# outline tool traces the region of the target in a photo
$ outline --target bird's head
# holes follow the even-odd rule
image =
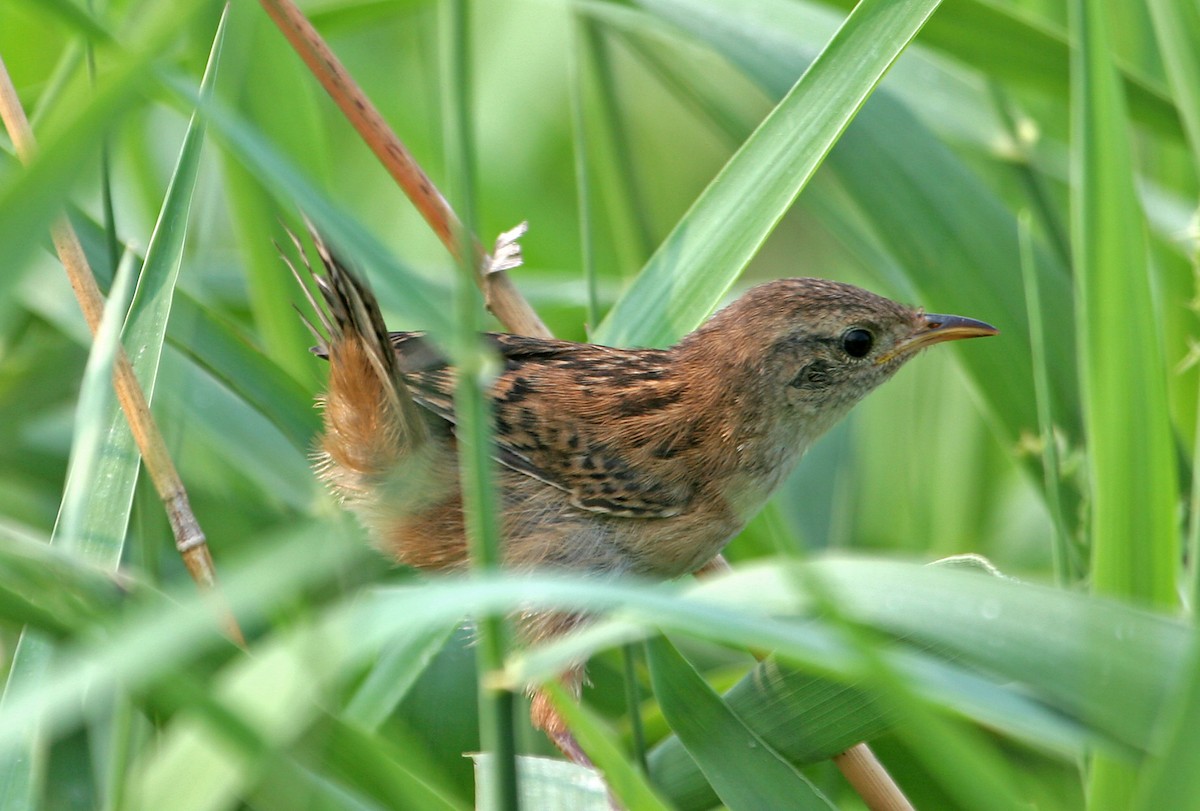
[[[924,348],[942,342],[997,334],[997,329],[983,322],[959,316],[926,313],[848,284],[821,279],[801,278],[777,280],[754,287],[711,319],[680,345],[694,352],[703,347],[732,366],[724,371],[735,375],[748,395],[745,406],[799,433],[804,445],[837,422],[850,408]]]

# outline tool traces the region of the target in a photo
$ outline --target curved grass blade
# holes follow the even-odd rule
[[[1093,580],[1096,591],[1165,607],[1175,606],[1179,554],[1174,511],[1178,490],[1171,422],[1167,406],[1166,364],[1156,326],[1143,213],[1137,197],[1125,103],[1115,78],[1104,9],[1077,1],[1072,10],[1081,47],[1074,69],[1075,84],[1073,141],[1075,159],[1072,204],[1082,376],[1092,499]],[[1144,333],[1139,340],[1129,340],[1125,331],[1133,323]]]
[[[887,659],[921,693],[955,712],[973,700],[1002,713],[1020,712],[1029,723],[1058,737],[1064,733],[1032,713],[1036,704],[993,700],[1005,690],[995,679],[1016,681],[1022,693],[1088,730],[1090,741],[1144,752],[1152,744],[1161,707],[1179,675],[1178,653],[1192,636],[1184,624],[1101,599],[972,574],[897,563],[833,560],[811,565],[848,619],[904,641],[903,656]],[[504,577],[432,581],[417,587],[384,589],[327,610],[319,638],[340,640],[320,651],[328,669],[355,678],[361,665],[387,640],[418,627],[443,627],[463,616],[549,608],[590,612],[621,611],[638,624],[582,648],[560,649],[566,660],[643,635],[651,625],[730,646],[775,649],[784,660],[841,683],[864,684],[863,662],[823,620],[796,620],[809,605],[787,564],[750,568],[683,594],[677,587],[545,577]],[[183,594],[176,603],[162,601],[126,621],[107,639],[71,649],[34,690],[0,709],[0,752],[11,746],[31,717],[52,712],[58,730],[76,720],[85,694],[95,701],[114,689],[139,691],[224,642],[194,596]],[[303,549],[291,545],[223,578],[226,595],[239,616],[259,616],[295,593],[299,583],[333,578],[331,559],[365,552],[328,542],[329,526],[315,526],[303,535]],[[512,684],[531,676],[540,681],[562,670],[562,659],[546,658]],[[1116,641],[1103,647],[1089,643],[1098,637]],[[1115,693],[1126,697],[1119,706],[1110,700]]]
[[[669,642],[661,638],[649,642],[647,649],[655,695],[670,725],[697,762],[723,803],[733,811],[767,808],[780,809],[832,809],[832,805],[795,767],[776,752],[733,712]]]
[[[602,778],[591,769],[562,760],[533,756],[519,756],[518,761],[521,808],[538,809],[570,809],[574,811],[607,811],[613,807]],[[494,764],[490,762],[493,757],[489,752],[472,755],[475,766],[476,798],[475,811],[497,811],[496,804],[491,800],[492,788],[491,783]]]
[[[448,623],[440,627],[432,626],[411,629],[413,633],[400,635],[390,641],[346,707],[343,716],[346,720],[368,730],[374,730],[391,715],[436,653],[444,646],[456,627],[456,623]]]
[[[620,750],[612,739],[612,735],[605,730],[602,721],[584,705],[574,700],[557,681],[549,681],[540,687],[549,697],[588,756],[605,775],[605,782],[615,797],[627,808],[646,809],[650,811],[668,811],[669,808],[657,794],[646,778]]]
[[[933,656],[933,660],[911,661],[902,671],[929,687],[927,695],[950,695],[953,683],[959,685],[951,703],[995,726],[1003,726],[1003,715],[1017,712],[1047,740],[1057,739],[1066,753],[1081,742],[1069,727],[1082,725],[1113,750],[1149,750],[1160,710],[1180,675],[1179,650],[1188,643],[1189,631],[1183,623],[1107,600],[997,578],[893,562],[831,559],[810,564],[847,618],[903,640],[917,657]],[[678,606],[653,593],[629,600],[627,607],[649,611],[655,626],[737,646],[777,649],[779,658],[812,673],[844,684],[857,678],[855,660],[818,622],[753,622],[730,609],[724,617],[709,613],[709,606],[722,603],[774,617],[804,615],[809,601],[788,578],[792,563],[749,567],[693,590],[697,602],[687,601],[691,614],[678,615]],[[639,615],[632,623],[613,620],[514,658],[510,666],[515,678],[540,680],[597,650],[646,636],[646,623]],[[1025,684],[1034,703],[986,697],[988,680],[996,677]],[[954,672],[929,670],[928,661],[976,672],[976,679],[961,681]],[[1038,702],[1060,714],[1066,726],[1040,714]],[[753,701],[780,701],[770,684]],[[1139,697],[1116,706],[1109,697],[1114,694]],[[743,708],[740,712],[773,712]]]
[[[877,83],[936,7],[939,0],[863,0],[814,63],[714,179],[672,231],[597,330],[596,341],[618,345],[664,345],[694,328],[719,302],[824,159]]]
[[[44,140],[36,156],[26,167],[13,173],[0,190],[0,243],[5,246],[6,265],[15,269],[23,267],[31,255],[39,248],[85,166],[99,154],[99,143],[128,109],[134,105],[145,84],[146,60],[131,59],[106,75],[104,84],[61,130],[57,136]],[[10,296],[12,285],[20,275],[11,271],[0,275],[0,296]]]

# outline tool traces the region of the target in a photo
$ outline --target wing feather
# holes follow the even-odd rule
[[[694,482],[680,464],[671,464],[669,451],[652,457],[652,464],[639,463],[649,442],[668,449],[679,433],[666,435],[652,426],[663,410],[679,403],[682,392],[667,363],[667,353],[657,350],[628,350],[503,334],[486,335],[504,365],[491,391],[495,420],[495,459],[506,467],[566,492],[579,509],[625,517],[669,517],[687,511],[695,491]],[[420,332],[391,332],[400,372],[416,403],[454,426],[455,371]],[[597,388],[610,396],[597,398]]]

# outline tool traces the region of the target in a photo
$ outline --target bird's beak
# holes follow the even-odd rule
[[[876,360],[876,364],[881,364],[901,355],[908,355],[928,346],[945,341],[996,335],[999,331],[994,327],[982,321],[954,315],[932,314],[923,314],[912,334]]]

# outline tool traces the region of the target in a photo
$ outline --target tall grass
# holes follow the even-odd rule
[[[932,309],[986,319],[1002,336],[920,357],[812,450],[771,506],[727,550],[738,571],[725,581],[657,586],[485,575],[466,581],[420,578],[381,559],[311,477],[305,457],[317,426],[310,404],[323,373],[290,306],[299,300],[270,244],[301,209],[370,277],[392,326],[450,337],[487,323],[474,301],[456,309],[456,267],[253,2],[235,2],[218,38],[219,2],[77,4],[71,0],[14,0],[0,8],[0,51],[35,122],[41,150],[28,169],[0,149],[0,513],[0,629],[10,676],[0,707],[0,809],[467,808],[475,803],[481,713],[503,727],[509,711],[477,706],[479,658],[490,690],[542,683],[578,657],[591,657],[583,708],[566,713],[617,795],[633,807],[857,807],[827,758],[866,738],[919,808],[1186,808],[1194,804],[1200,645],[1193,616],[1195,515],[1198,378],[1195,361],[1200,31],[1193,4],[1166,1],[872,2],[767,0],[611,0],[469,3],[470,29],[449,35],[439,1],[322,0],[303,7],[431,175],[446,184],[483,241],[528,218],[518,285],[560,338],[667,344],[752,280],[807,274],[847,280]],[[124,331],[216,558],[224,594],[251,641],[243,652],[222,637],[219,619],[185,577],[150,487],[135,487],[139,464],[100,385],[112,338],[92,344],[44,237],[60,209],[67,208],[106,288],[116,272],[102,211],[111,191],[117,234],[140,285]],[[480,649],[463,619],[500,620],[517,606],[581,607],[610,617],[574,637],[532,650]],[[608,800],[600,788],[570,788],[572,769],[520,759],[520,788],[529,808]],[[1003,575],[924,564],[960,552],[985,554]],[[516,709],[513,734],[520,754],[551,754]],[[644,775],[632,748],[632,713],[651,744]],[[472,80],[447,79],[444,58],[456,48]],[[648,643],[626,691],[624,651]],[[81,54],[95,48],[94,82]]]

